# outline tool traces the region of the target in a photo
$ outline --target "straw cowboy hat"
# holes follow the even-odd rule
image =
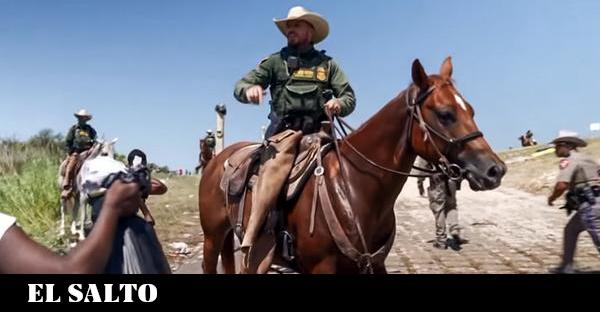
[[[74,112],[74,116],[78,118],[81,118],[89,120],[92,119],[92,115],[84,109],[82,109],[75,113]]]
[[[328,23],[323,16],[317,13],[308,10],[300,6],[296,6],[289,10],[287,18],[279,19],[273,19],[273,20],[281,32],[286,36],[287,30],[287,22],[293,20],[302,20],[307,22],[313,26],[314,32],[313,43],[318,43],[324,40],[328,36],[329,32],[329,27]]]
[[[580,138],[576,132],[564,130],[560,130],[558,136],[550,143],[552,144],[563,143],[568,143],[573,145],[577,147],[583,147],[588,146],[586,142]]]

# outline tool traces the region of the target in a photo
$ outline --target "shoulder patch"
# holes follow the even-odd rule
[[[566,168],[568,167],[570,163],[568,159],[564,159],[560,161],[559,167],[561,170]]]

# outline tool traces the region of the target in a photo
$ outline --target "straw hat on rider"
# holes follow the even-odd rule
[[[308,10],[301,6],[297,6],[290,9],[286,18],[280,19],[273,19],[276,25],[283,34],[287,36],[287,22],[293,20],[302,20],[307,22],[312,25],[314,29],[314,33],[313,42],[314,44],[318,43],[322,41],[328,36],[329,32],[329,27],[328,23],[323,16],[317,13]]]
[[[92,119],[92,115],[84,109],[82,109],[75,113],[74,114],[75,117],[87,120],[91,120]]]
[[[552,144],[563,143],[567,143],[572,145],[576,147],[583,147],[587,146],[587,143],[579,137],[579,136],[576,132],[564,130],[560,130],[558,136],[550,143]]]

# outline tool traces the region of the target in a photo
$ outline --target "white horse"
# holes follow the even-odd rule
[[[71,233],[77,235],[80,241],[85,238],[85,227],[90,221],[87,212],[87,207],[89,192],[84,186],[85,177],[90,175],[89,163],[93,161],[105,159],[111,159],[114,163],[114,145],[118,139],[115,139],[107,143],[102,140],[98,140],[91,149],[86,152],[81,154],[79,161],[83,163],[80,168],[79,172],[76,176],[71,196],[65,199],[61,198],[61,217],[59,235],[64,237],[65,231],[65,215],[66,211],[70,211],[72,216]],[[66,161],[60,166],[58,183],[61,187],[64,177],[64,172]]]

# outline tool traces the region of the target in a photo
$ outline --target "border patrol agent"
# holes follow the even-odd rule
[[[242,103],[261,104],[265,88],[270,87],[271,101],[269,118],[271,122],[265,134],[265,149],[262,155],[258,179],[254,187],[252,209],[241,247],[247,257],[267,214],[275,205],[284,183],[288,176],[297,151],[297,147],[303,135],[318,132],[322,121],[326,120],[327,113],[348,116],[355,108],[355,95],[344,73],[338,64],[323,51],[315,50],[314,45],[324,40],[329,33],[329,26],[325,18],[302,7],[292,7],[285,19],[274,19],[275,24],[288,40],[288,46],[262,60],[259,65],[245,76],[235,85],[234,96]]]
[[[560,162],[559,168],[560,170],[554,190],[548,199],[548,205],[552,206],[554,201],[558,198],[568,189],[566,209],[569,215],[573,210],[577,211],[569,220],[564,230],[564,247],[562,261],[559,267],[552,269],[552,273],[574,273],[573,262],[577,241],[579,234],[585,230],[589,233],[596,247],[600,251],[600,165],[590,157],[579,153],[577,148],[587,146],[586,142],[578,137],[576,132],[560,131],[558,137],[551,142],[555,147],[555,152],[558,157],[565,157]]]
[[[467,241],[460,238],[460,227],[458,221],[458,214],[456,196],[456,192],[460,185],[460,182],[448,179],[445,175],[440,173],[432,175],[429,179],[430,183],[427,189],[427,194],[429,201],[429,206],[433,214],[435,222],[435,233],[436,237],[433,243],[433,247],[440,249],[446,249],[450,242],[450,247],[457,249],[459,245]],[[418,157],[415,163],[416,166],[426,169],[435,169],[432,165],[420,157]],[[418,183],[421,183],[418,188],[422,188],[422,180],[418,179]],[[448,240],[447,233],[452,236],[452,240]]]
[[[73,114],[78,119],[78,123],[72,126],[69,130],[66,137],[66,146],[69,154],[65,172],[65,177],[63,181],[61,197],[66,198],[71,194],[72,190],[73,177],[78,166],[79,154],[90,149],[96,141],[97,135],[96,130],[86,122],[92,119],[92,115],[88,113],[85,109],[83,109]]]
[[[206,135],[204,139],[205,142],[210,149],[214,150],[214,149],[216,145],[216,139],[214,134],[211,129],[209,129],[206,131]]]

